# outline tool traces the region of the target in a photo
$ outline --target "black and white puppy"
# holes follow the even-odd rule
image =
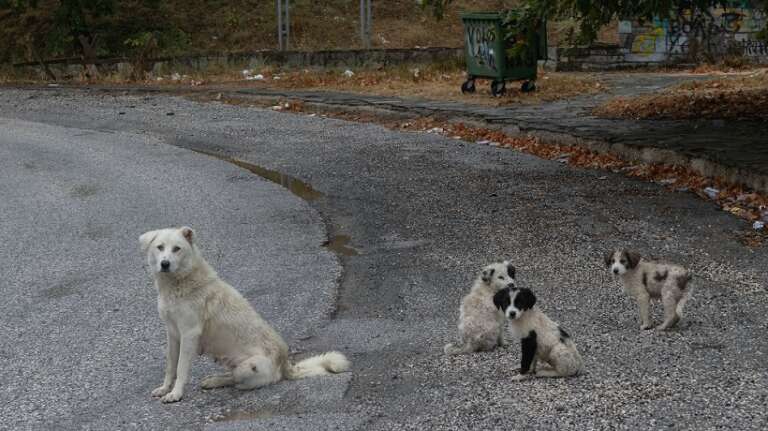
[[[546,316],[536,305],[536,297],[530,289],[524,288],[510,287],[501,290],[494,295],[494,305],[502,311],[509,321],[512,334],[521,340],[522,356],[520,374],[512,379],[521,380],[534,376],[545,377],[558,377],[573,376],[583,372],[583,361],[575,344],[567,332]],[[536,363],[540,360],[550,366],[536,371]]]
[[[690,272],[681,266],[668,263],[659,262],[643,258],[637,253],[627,250],[615,250],[606,254],[605,263],[613,275],[621,279],[625,291],[638,302],[642,330],[652,328],[650,316],[650,299],[660,299],[663,305],[665,318],[663,323],[656,328],[660,330],[665,330],[675,326],[682,317],[683,309],[691,294],[693,289],[690,283],[692,276]]]

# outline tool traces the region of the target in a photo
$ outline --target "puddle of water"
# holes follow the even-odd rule
[[[323,243],[323,246],[327,248],[333,252],[340,255],[347,256],[355,256],[360,254],[354,247],[347,245],[351,242],[351,237],[347,235],[335,235],[328,240]]]
[[[243,160],[229,157],[219,154],[202,150],[193,149],[192,151],[229,162],[267,180],[280,185],[288,190],[295,195],[306,201],[313,201],[323,196],[322,193],[312,188],[309,184],[290,176],[277,171],[271,170]]]
[[[196,149],[192,149],[192,151],[229,162],[252,173],[272,182],[280,185],[288,190],[295,195],[306,201],[313,201],[323,196],[322,193],[314,189],[308,184],[291,176],[250,163],[242,160],[203,150]],[[323,243],[322,245],[338,255],[347,256],[353,256],[360,255],[358,251],[350,245],[351,237],[347,235],[336,235]]]
[[[263,410],[251,411],[229,411],[217,416],[212,419],[213,422],[226,422],[235,421],[252,420],[269,418],[273,416],[272,411],[267,409],[261,409]]]

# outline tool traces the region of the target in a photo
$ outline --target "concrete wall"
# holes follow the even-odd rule
[[[463,48],[435,48],[354,50],[300,51],[282,51],[268,50],[248,53],[217,55],[203,55],[152,59],[152,73],[160,75],[176,72],[205,71],[212,67],[230,68],[249,67],[266,64],[293,67],[356,67],[376,65],[411,64],[457,61],[463,61]],[[63,59],[45,62],[58,78],[70,78],[79,76],[84,71],[79,59]],[[126,77],[130,76],[132,66],[128,58],[105,58],[97,61],[101,73],[117,73]],[[38,63],[25,63],[14,65],[20,72],[38,76],[45,80],[45,76]]]
[[[558,69],[576,70],[603,69],[681,64],[695,64],[705,60],[716,61],[729,57],[740,56],[756,63],[768,63],[768,42],[758,39],[757,34],[766,27],[767,15],[748,0],[729,1],[726,8],[714,1],[708,10],[697,10],[685,6],[673,12],[668,19],[655,19],[649,22],[631,21],[620,21],[618,26],[619,44],[614,46],[602,46],[573,49],[559,49],[555,54],[558,59]]]
[[[619,26],[620,43],[626,52],[626,61],[653,62],[699,60],[703,57],[716,58],[732,55],[741,55],[759,60],[768,59],[768,43],[757,39],[757,33],[766,27],[766,16],[762,10],[754,8],[749,1],[731,1],[728,8],[716,5],[706,10],[696,10],[685,8],[675,11],[670,19],[658,19],[645,23],[622,21]]]

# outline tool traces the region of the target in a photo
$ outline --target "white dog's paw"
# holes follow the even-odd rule
[[[171,403],[176,402],[182,399],[183,393],[179,391],[178,392],[174,390],[162,397],[160,400],[163,403]]]
[[[654,327],[650,324],[643,324],[640,326],[641,330],[648,330]]]
[[[154,389],[151,393],[152,398],[153,397],[161,397],[165,395],[169,392],[171,391],[171,387],[164,385]]]

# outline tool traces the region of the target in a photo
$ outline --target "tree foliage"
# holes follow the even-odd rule
[[[145,56],[151,51],[160,49],[168,53],[182,50],[189,39],[187,35],[176,25],[165,1],[158,0],[0,0],[0,36],[7,48],[0,56],[0,61],[39,61],[43,58],[80,56],[84,64],[94,64],[99,56],[127,55],[132,56]]]

